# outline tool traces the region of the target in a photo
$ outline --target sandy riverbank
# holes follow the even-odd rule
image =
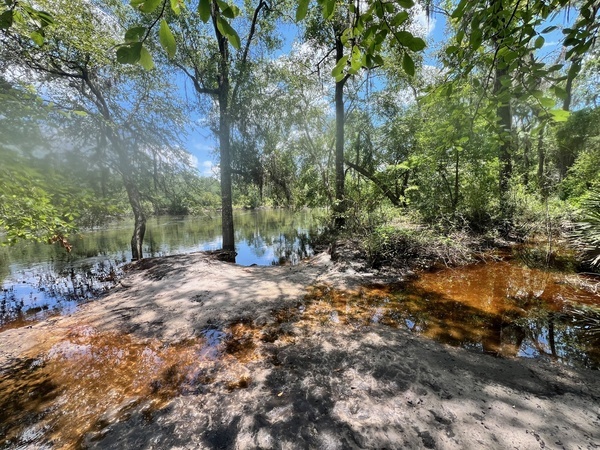
[[[201,253],[143,261],[107,296],[86,305],[70,316],[55,317],[30,327],[0,332],[0,435],[6,434],[8,448],[113,448],[160,449],[183,448],[302,448],[345,449],[349,448],[526,449],[546,448],[589,449],[600,447],[600,372],[570,368],[549,360],[503,359],[439,344],[402,330],[375,323],[357,328],[316,321],[305,315],[307,287],[318,285],[347,290],[372,280],[371,275],[340,270],[325,253],[294,267],[242,267],[221,262]],[[69,375],[87,384],[69,383]],[[78,408],[76,403],[100,405]],[[132,379],[136,389],[127,387]]]

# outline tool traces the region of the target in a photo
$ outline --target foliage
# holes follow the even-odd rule
[[[600,173],[598,169],[600,165],[600,108],[584,109],[574,112],[567,122],[556,131],[556,147],[553,157],[559,170],[560,186],[560,195],[565,199],[569,198],[572,202],[576,203],[588,193],[590,189],[596,189],[600,184]]]
[[[97,199],[91,190],[79,186],[73,178],[63,176],[49,177],[48,168],[41,165],[39,161],[26,158],[2,146],[0,152],[3,164],[0,168],[0,227],[5,233],[5,243],[13,244],[20,240],[30,240],[40,242],[58,243],[70,250],[68,236],[77,230],[79,226],[88,226],[108,217],[115,212],[111,205]]]
[[[581,219],[576,225],[574,236],[578,243],[583,247],[590,264],[596,268],[600,268],[600,190],[597,189],[592,191],[582,204],[581,215]]]
[[[407,231],[391,231],[383,225],[398,217],[418,217],[418,222],[443,234],[458,230],[487,231],[500,228],[519,237],[542,231],[553,233],[600,183],[600,162],[597,35],[599,5],[587,0],[569,6],[566,1],[464,0],[437,5],[426,3],[425,12],[448,8],[447,40],[422,58],[427,42],[412,26],[419,7],[411,0],[344,2],[329,0],[289,2],[198,0],[133,0],[129,6],[115,0],[99,2],[40,0],[33,3],[6,1],[0,7],[1,90],[0,139],[3,150],[23,159],[31,173],[19,175],[19,163],[6,167],[21,181],[4,189],[4,220],[22,237],[37,239],[70,231],[76,225],[95,226],[100,218],[122,214],[128,201],[140,220],[150,213],[199,214],[205,209],[220,206],[328,206],[340,213],[342,201],[347,232],[373,233],[373,255],[392,255],[397,249],[426,251],[424,243]],[[219,137],[221,186],[190,171],[181,136],[189,127],[189,109]],[[545,51],[565,8],[573,8],[573,20],[563,26],[563,54],[553,60]],[[299,36],[287,53],[282,45],[282,26],[295,28]],[[184,102],[183,77],[190,83],[199,98]],[[440,249],[444,245],[424,233],[424,237]],[[63,190],[47,175],[65,180]]]
[[[457,265],[473,262],[472,247],[473,247],[472,238],[463,232],[457,232],[447,235],[437,233],[430,229],[413,223],[405,222],[389,224],[376,228],[372,234],[364,240],[367,253],[370,264],[376,267],[395,264],[428,267],[434,264]]]

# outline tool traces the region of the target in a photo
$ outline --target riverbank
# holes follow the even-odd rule
[[[29,327],[0,332],[0,435],[5,435],[7,448],[321,448],[427,448],[450,449],[477,448],[595,448],[600,446],[600,372],[567,367],[549,359],[505,359],[451,347],[369,319],[349,325],[333,317],[323,321],[319,300],[310,300],[309,286],[351,294],[360,286],[380,281],[375,273],[332,261],[326,252],[296,266],[245,267],[224,263],[203,253],[148,259],[136,264],[110,295],[90,303],[68,316],[55,317]]]

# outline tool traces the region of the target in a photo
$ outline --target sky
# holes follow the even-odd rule
[[[200,175],[210,177],[218,176],[218,156],[215,150],[217,146],[216,138],[207,128],[200,126],[201,117],[195,119],[197,123],[196,129],[190,132],[184,142],[185,148],[192,156],[190,162],[192,166],[197,168]],[[421,9],[417,11],[417,16],[415,21],[416,25],[433,43],[443,40],[443,30],[445,21],[443,17],[435,17],[427,19],[424,10]],[[278,56],[288,53],[292,47],[293,42],[297,35],[297,28],[292,24],[288,24],[279,28],[284,41],[284,44],[281,51],[275,54]],[[193,88],[183,85],[188,82],[183,80],[181,88],[188,92],[192,92]],[[420,7],[416,5],[413,10]]]

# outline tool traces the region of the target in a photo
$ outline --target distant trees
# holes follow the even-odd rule
[[[53,11],[53,22],[45,27],[43,39],[38,40],[27,22],[18,24],[0,35],[0,49],[5,65],[5,76],[12,78],[22,86],[30,86],[38,91],[44,102],[69,115],[63,123],[71,127],[71,132],[64,136],[66,146],[78,150],[73,152],[95,161],[99,170],[108,169],[120,174],[135,221],[131,244],[133,260],[142,259],[146,219],[141,189],[144,181],[149,179],[159,163],[164,167],[176,165],[187,158],[178,147],[178,128],[185,122],[180,109],[176,107],[169,95],[169,86],[158,72],[117,64],[111,51],[117,44],[119,26],[126,18],[124,10],[115,4],[113,9],[100,7],[88,2],[57,1],[38,2],[37,7],[45,7]]]
[[[295,4],[262,0],[253,2],[134,0],[131,7],[114,0],[77,2],[41,0],[32,7],[11,1],[0,7],[1,51],[5,57],[0,65],[6,81],[23,94],[28,82],[51,110],[67,112],[74,154],[83,155],[98,172],[92,178],[102,186],[105,179],[118,173],[137,223],[131,245],[134,258],[141,257],[147,203],[152,201],[156,211],[192,211],[189,190],[207,190],[207,205],[220,195],[224,250],[235,250],[232,210],[235,200],[254,207],[261,204],[331,206],[339,228],[349,216],[385,204],[417,213],[423,220],[467,223],[474,227],[502,226],[507,232],[518,218],[521,205],[557,199],[579,203],[598,182],[595,165],[597,161],[598,55],[596,41],[600,25],[598,3],[590,0],[570,4],[565,0],[522,2],[518,0],[460,0],[448,6],[446,37],[437,54],[431,49],[423,59],[426,36],[414,30],[418,14],[429,15],[447,5],[415,4],[413,0],[373,1],[301,0]],[[181,100],[184,83],[198,94],[193,106],[218,139],[220,189],[202,182],[182,169],[186,158],[179,146],[178,136],[188,126]],[[557,40],[559,13],[571,7],[574,19],[563,26],[559,49],[551,58],[546,56],[549,39]],[[283,25],[299,33],[297,41],[284,43]],[[160,183],[160,174],[171,174]],[[8,127],[8,114],[1,121]]]

